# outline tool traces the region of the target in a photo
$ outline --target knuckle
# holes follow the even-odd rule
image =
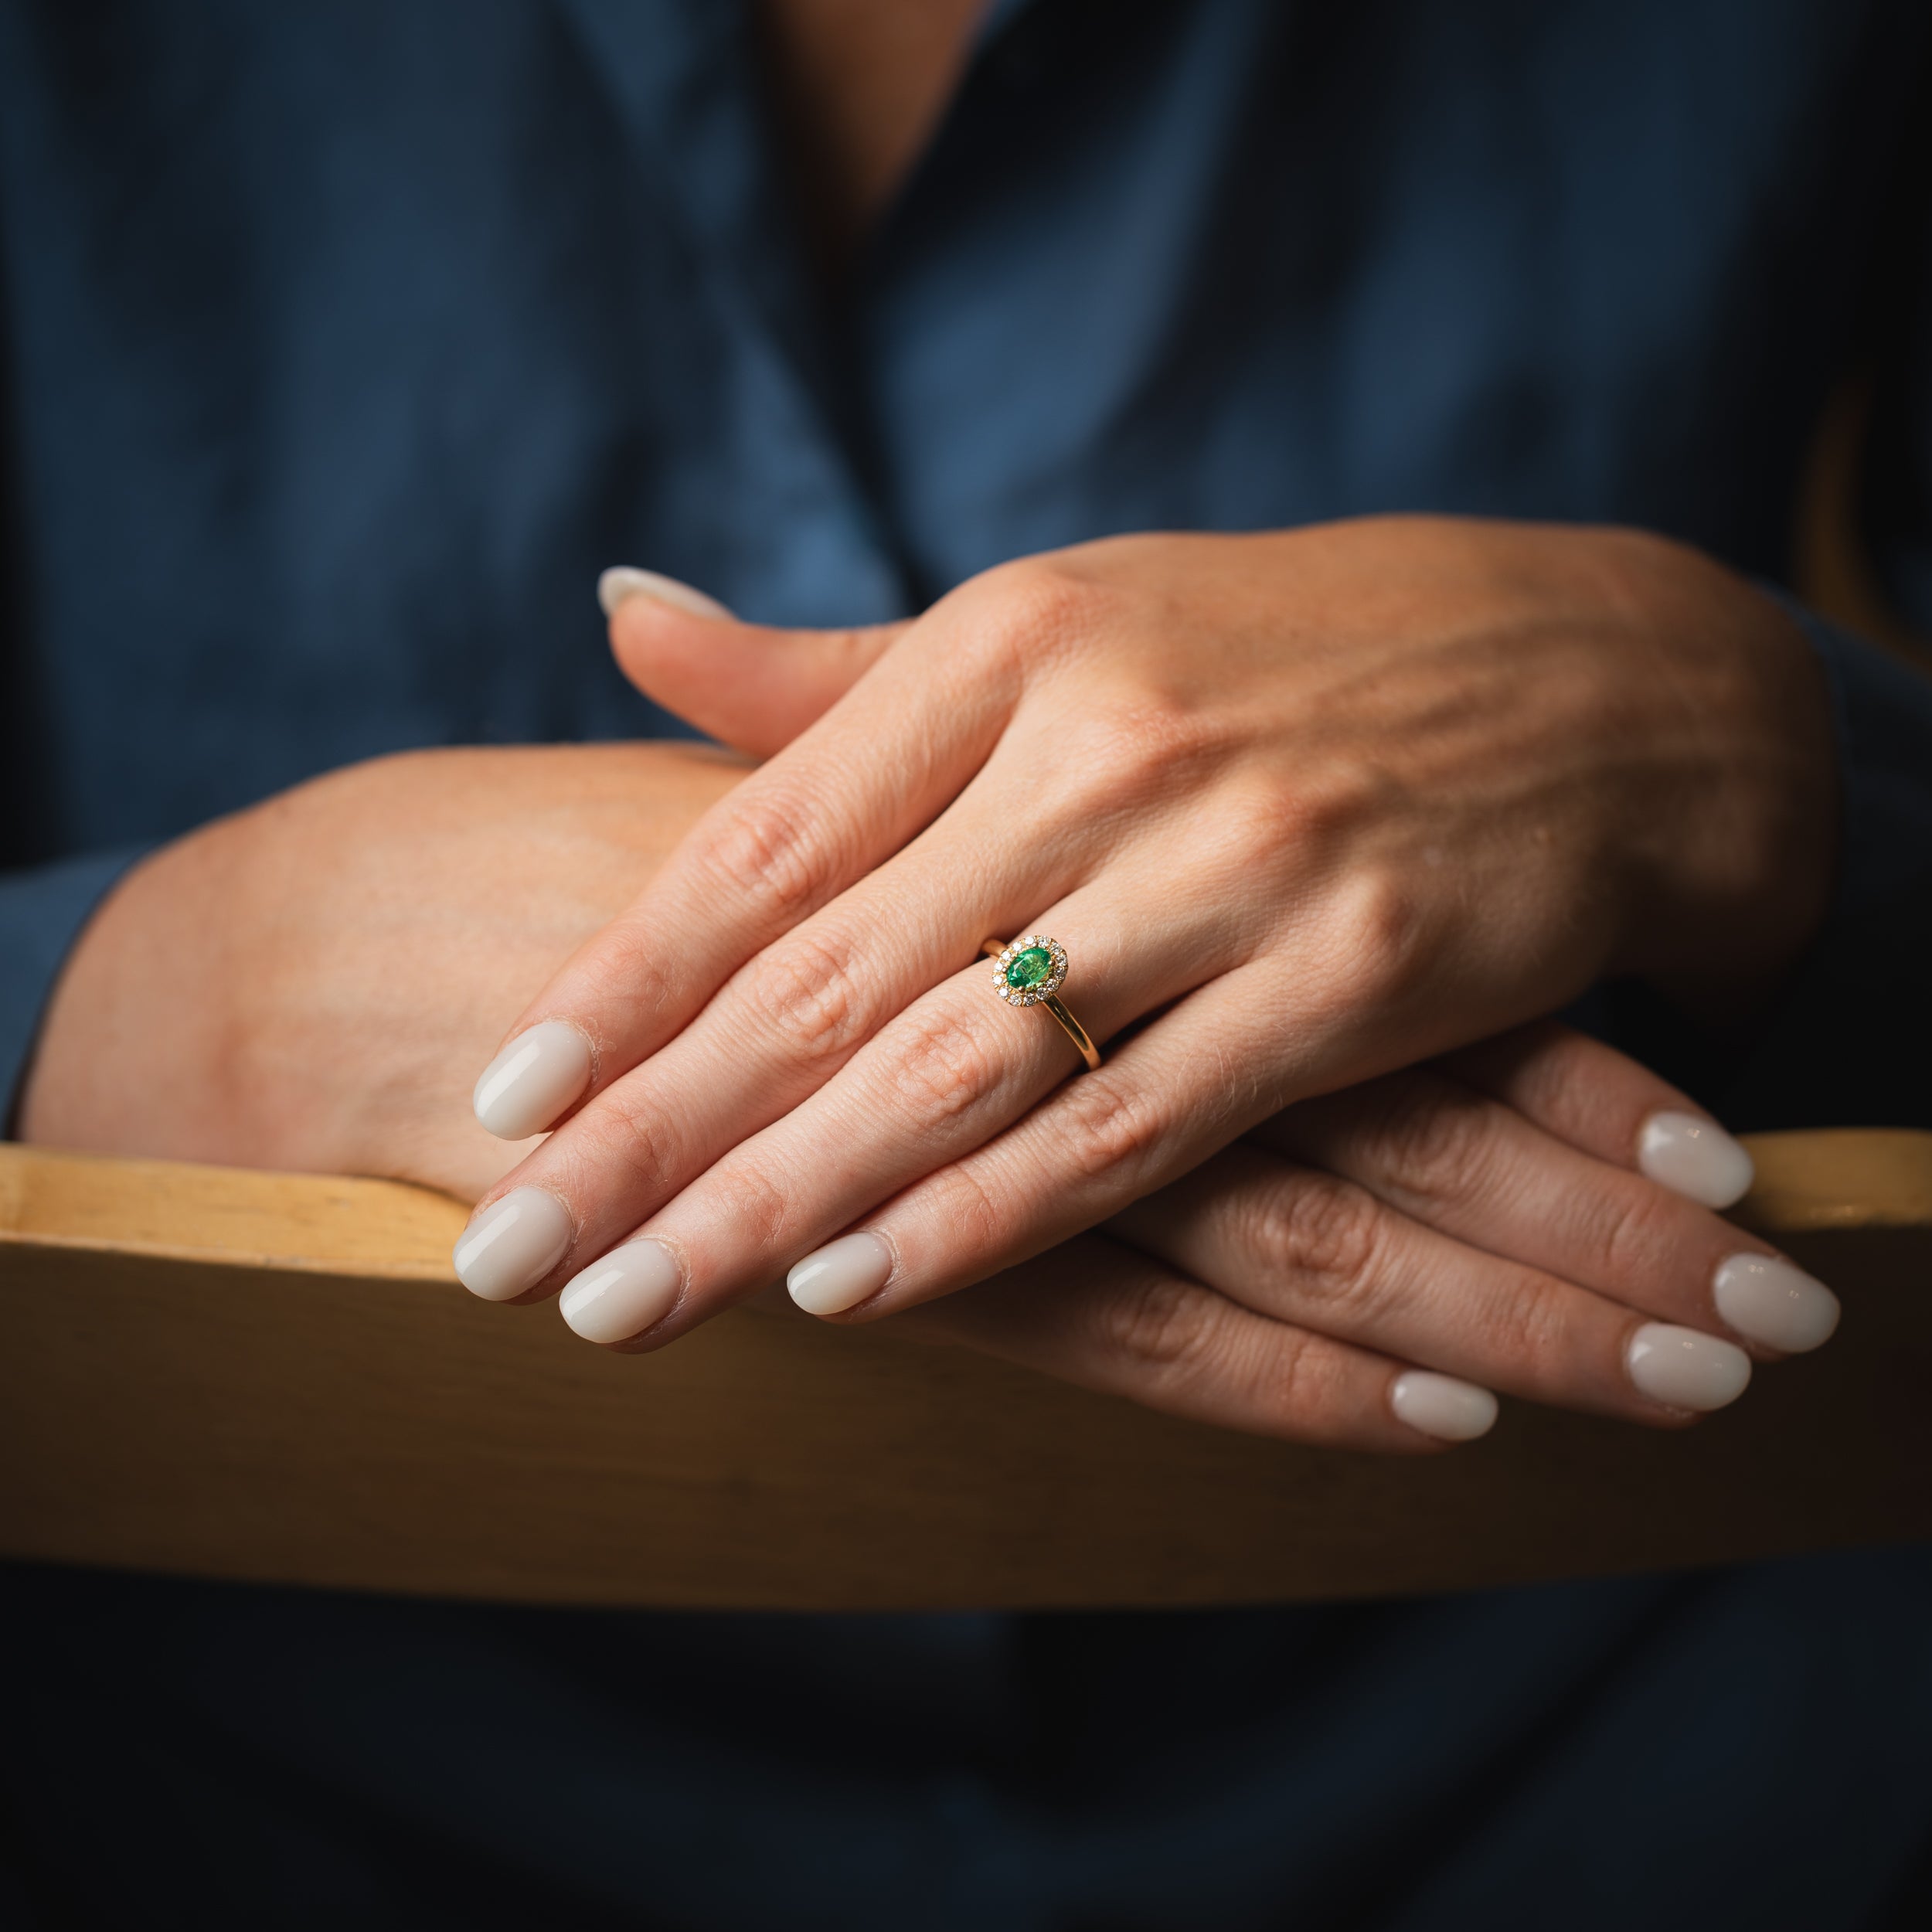
[[[1013,1219],[1003,1198],[990,1187],[972,1162],[961,1162],[927,1179],[920,1189],[927,1197],[924,1206],[933,1223],[947,1229],[951,1252],[975,1264],[1002,1252],[1012,1232]]]
[[[1151,1097],[1140,1088],[1106,1077],[1104,1070],[1086,1074],[1065,1090],[1054,1120],[1058,1149],[1080,1172],[1091,1177],[1106,1176],[1131,1182],[1156,1156],[1165,1138],[1166,1121]]]
[[[1566,1386],[1574,1379],[1568,1371],[1575,1352],[1573,1332],[1564,1314],[1563,1299],[1552,1282],[1528,1270],[1512,1270],[1497,1289],[1488,1312],[1488,1347],[1498,1359],[1514,1365],[1518,1379],[1526,1386],[1548,1389]]]
[[[1022,652],[1034,662],[1049,661],[1088,646],[1121,620],[1125,600],[1123,594],[1102,578],[1082,570],[1063,556],[1046,556],[1020,559],[988,573],[983,581],[988,592],[997,599],[997,629],[1007,649]]]
[[[1095,1311],[1101,1345],[1115,1363],[1123,1385],[1142,1397],[1163,1396],[1194,1413],[1205,1396],[1217,1418],[1240,1417],[1236,1426],[1287,1439],[1318,1443],[1344,1440],[1359,1433],[1359,1418],[1353,1417],[1343,1354],[1307,1332],[1242,1318],[1217,1297],[1185,1280],[1165,1276],[1138,1283],[1132,1290],[1107,1297]]]
[[[622,1199],[628,1202],[659,1198],[671,1185],[680,1160],[675,1138],[662,1109],[621,1081],[578,1114],[553,1140],[565,1162],[570,1190],[580,1199]]]
[[[1389,1175],[1395,1185],[1425,1201],[1437,1204],[1466,1201],[1479,1189],[1488,1147],[1489,1108],[1480,1097],[1442,1082],[1416,1080],[1393,1084],[1383,1107],[1361,1124],[1368,1160],[1376,1172]]]
[[[1130,1289],[1102,1298],[1096,1310],[1105,1349],[1137,1379],[1164,1383],[1187,1377],[1196,1369],[1212,1345],[1215,1326],[1213,1299],[1193,1284],[1165,1275],[1137,1283]]]
[[[1276,1433],[1318,1442],[1338,1436],[1348,1408],[1348,1393],[1342,1352],[1319,1344],[1314,1335],[1304,1331],[1284,1328],[1269,1338],[1264,1396],[1266,1408]]]
[[[1661,1266],[1667,1270],[1675,1248],[1670,1223],[1676,1205],[1644,1184],[1624,1182],[1590,1193],[1577,1206],[1581,1223],[1575,1237],[1588,1281],[1610,1285],[1655,1278]]]
[[[828,849],[821,816],[808,799],[767,785],[756,798],[733,801],[719,824],[706,835],[698,855],[701,865],[730,892],[748,896],[781,920],[794,920],[816,908],[832,872],[834,855]]]
[[[1355,869],[1338,897],[1338,912],[1344,926],[1341,942],[1349,961],[1349,977],[1354,1003],[1397,1004],[1425,991],[1429,978],[1439,967],[1434,924],[1423,895],[1393,866],[1372,865]]]
[[[764,1252],[787,1246],[792,1212],[790,1192],[759,1168],[747,1162],[724,1165],[706,1179],[706,1187],[712,1196],[711,1206],[731,1231],[740,1252]]]
[[[760,1022],[794,1058],[812,1063],[838,1057],[869,1034],[876,1023],[876,996],[869,995],[849,940],[831,935],[799,932],[763,957],[750,970],[747,993]]]
[[[909,1104],[917,1119],[927,1125],[954,1118],[991,1090],[998,1081],[998,1070],[982,1039],[967,1019],[944,1009],[908,1014],[893,1032],[887,1061],[895,1099]]]
[[[1372,1197],[1356,1185],[1310,1170],[1300,1170],[1259,1199],[1244,1236],[1245,1243],[1267,1267],[1311,1287],[1324,1301],[1359,1304],[1373,1296],[1382,1274],[1382,1215]]]
[[[627,1030],[641,1017],[659,1015],[672,1001],[673,988],[661,945],[653,946],[645,928],[626,920],[601,936],[593,951],[577,963],[582,975],[582,1003],[597,1014],[621,1014]]]

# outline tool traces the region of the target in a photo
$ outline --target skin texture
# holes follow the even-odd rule
[[[745,767],[724,756],[680,747],[591,747],[413,753],[338,772],[178,841],[123,882],[82,937],[56,992],[25,1097],[24,1138],[97,1151],[405,1178],[471,1198],[494,1183],[520,1153],[474,1126],[464,1075],[527,985],[629,898]],[[1099,1233],[896,1322],[911,1337],[974,1346],[1077,1383],[1228,1427],[1398,1454],[1440,1447],[1396,1420],[1388,1403],[1407,1338],[1481,1379],[1666,1427],[1687,1418],[1641,1399],[1619,1378],[1620,1349],[1645,1310],[1722,1332],[1708,1296],[1713,1257],[1758,1246],[1628,1172],[1638,1123],[1656,1107],[1688,1104],[1640,1067],[1556,1029],[1532,1029],[1431,1075],[1400,1077],[1276,1124]]]
[[[728,731],[733,688],[759,685],[739,740],[755,750],[804,728],[699,826],[640,900],[567,966],[518,1023],[564,1019],[594,1043],[590,1096],[506,1182],[553,1192],[577,1232],[543,1294],[634,1233],[663,1242],[682,1274],[678,1301],[640,1340],[659,1346],[855,1226],[881,1236],[893,1267],[862,1317],[896,1312],[986,1279],[1128,1210],[1284,1111],[1514,1028],[1617,971],[1736,1007],[1774,984],[1814,930],[1829,889],[1835,777],[1818,672],[1795,627],[1750,587],[1681,547],[1629,532],[1384,519],[1256,538],[1146,536],[1096,545],[988,573],[900,631],[793,639],[644,605],[619,609],[619,656],[652,694]],[[1522,1394],[1630,1411],[1604,1316],[1585,1362],[1533,1337],[1461,1351],[1406,1328],[1373,1328],[1377,1345]],[[1069,1080],[1070,1051],[1049,1022],[994,1000],[974,959],[983,935],[1049,931],[1073,957],[1066,998],[1110,1055],[1105,1068]],[[1698,1267],[1647,1287],[1564,1250],[1502,1253],[1659,1313],[1696,1302],[1715,1223],[1679,1233]],[[1369,1283],[1386,1305],[1403,1279],[1448,1281],[1443,1256],[1389,1242]],[[797,652],[798,674],[754,675],[756,661]],[[1631,1139],[1579,1145],[1628,1166]],[[1331,1151],[1328,1164],[1357,1181],[1357,1156]]]
[[[406,1179],[474,1199],[516,1158],[474,1123],[463,1072],[560,954],[594,931],[649,878],[696,817],[743,776],[740,760],[692,747],[602,746],[420,752],[332,773],[174,842],[140,866],[109,896],[76,947],[56,992],[22,1100],[23,1139],[115,1154]]]
[[[1417,1364],[1507,1393],[1657,1427],[1694,1420],[1634,1389],[1624,1366],[1631,1338],[1653,1318],[1726,1337],[1762,1362],[1777,1355],[1728,1331],[1712,1304],[1711,1277],[1719,1259],[1763,1244],[1628,1170],[1639,1122],[1657,1107],[1683,1104],[1645,1069],[1566,1029],[1541,1024],[1439,1063],[1294,1108],[1107,1223],[1106,1236],[1088,1236],[978,1286],[894,1317],[898,1329],[966,1343],[1077,1382],[1202,1420],[1325,1445],[1396,1451],[1427,1447],[1392,1417],[1389,1391],[1403,1369]]]

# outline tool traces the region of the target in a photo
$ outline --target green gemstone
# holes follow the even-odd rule
[[[1010,961],[1005,972],[1007,985],[1019,991],[1037,985],[1050,978],[1054,968],[1051,954],[1046,947],[1036,946],[1022,950]]]

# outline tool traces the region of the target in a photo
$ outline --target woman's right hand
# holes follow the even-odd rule
[[[1712,1338],[1671,1359],[1703,1372],[1702,1401],[1741,1378],[1725,1336],[1792,1348],[1823,1339],[1836,1308],[1821,1289],[1734,1268],[1719,1298],[1716,1270],[1764,1248],[1682,1196],[1724,1199],[1742,1183],[1736,1160],[1685,1168],[1684,1140],[1649,1160],[1678,1194],[1634,1172],[1643,1121],[1690,1104],[1628,1060],[1555,1029],[1534,1029],[1434,1069],[1397,1075],[1296,1109],[1096,1233],[951,1298],[893,1318],[895,1332],[951,1338],[1078,1383],[1235,1428],[1369,1448],[1413,1450],[1484,1419],[1489,1404],[1411,1371],[1668,1425],[1692,1405],[1650,1398],[1628,1375],[1628,1342],[1649,1321],[1678,1324]],[[417,753],[349,768],[181,839],[128,876],[85,931],[53,999],[22,1107],[22,1138],[111,1153],[394,1176],[474,1198],[523,1152],[478,1128],[452,1068],[495,1032],[557,960],[623,904],[743,767],[689,746],[599,746]]]
[[[1482,1432],[1496,1413],[1490,1390],[1669,1427],[1736,1397],[1757,1359],[1818,1346],[1833,1330],[1838,1305],[1828,1291],[1710,1211],[1736,1199],[1750,1178],[1743,1151],[1682,1095],[1628,1059],[1560,1026],[1542,1022],[1423,1067],[1300,1104],[1092,1233],[949,1298],[888,1317],[896,1330],[957,1339],[1071,1380],[1226,1426],[1337,1445],[1409,1451]],[[676,651],[693,628],[643,623],[624,634],[655,648],[627,667],[733,742],[768,750],[781,746],[850,687],[895,629],[800,638],[733,631],[740,649]],[[641,1326],[619,1293],[609,1310],[573,1304],[579,1332],[614,1345]]]
[[[1219,1425],[1329,1446],[1411,1453],[1485,1434],[1498,1413],[1491,1390],[1655,1427],[1679,1427],[1743,1393],[1752,1364],[1818,1346],[1834,1332],[1839,1306],[1828,1290],[1711,1210],[1740,1196],[1750,1181],[1749,1157],[1679,1093],[1604,1045],[1548,1022],[1294,1108],[1090,1235],[958,1294],[889,1318],[896,1328],[967,1344],[1073,1382]]]
[[[528,1150],[488,1135],[473,1119],[461,1066],[484,1052],[555,964],[636,893],[694,822],[744,774],[742,760],[690,744],[600,744],[430,750],[384,757],[332,772],[175,840],[132,870],[111,893],[74,946],[51,1002],[21,1104],[22,1138],[105,1154],[409,1179],[473,1200]]]

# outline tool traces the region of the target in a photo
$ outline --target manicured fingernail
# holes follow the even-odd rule
[[[1457,1378],[1432,1372],[1412,1370],[1399,1377],[1390,1389],[1390,1403],[1399,1419],[1420,1433],[1444,1441],[1461,1442],[1481,1437],[1494,1426],[1498,1411],[1498,1399],[1489,1390]]]
[[[645,596],[697,617],[731,620],[734,615],[726,607],[694,587],[660,574],[625,566],[604,570],[598,579],[597,597],[606,617],[614,616],[619,605],[634,596]]]
[[[884,1240],[873,1233],[860,1232],[839,1239],[800,1260],[788,1271],[786,1285],[794,1302],[808,1312],[821,1315],[842,1312],[868,1299],[883,1286],[892,1270],[893,1257]]]
[[[566,1021],[547,1020],[526,1031],[511,1041],[485,1070],[473,1092],[473,1107],[477,1120],[489,1133],[506,1140],[521,1140],[545,1129],[583,1092],[591,1076],[591,1049],[586,1037]]]
[[[1713,1209],[1724,1209],[1742,1198],[1752,1185],[1755,1170],[1750,1156],[1739,1141],[1708,1118],[1680,1111],[1663,1111],[1651,1115],[1639,1130],[1638,1162],[1642,1173],[1672,1191]]]
[[[1740,1253],[1720,1264],[1713,1279],[1713,1297],[1718,1312],[1731,1328],[1756,1341],[1787,1352],[1798,1353],[1815,1349],[1831,1337],[1838,1324],[1842,1309],[1837,1297],[1821,1283],[1781,1257]]]
[[[543,1278],[562,1257],[573,1236],[570,1215],[556,1196],[542,1189],[525,1186],[505,1195],[472,1220],[454,1250],[453,1260],[458,1278],[472,1293],[489,1301],[510,1300]]]
[[[1651,1323],[1638,1329],[1629,1345],[1626,1364],[1632,1381],[1640,1391],[1657,1402],[1681,1410],[1704,1412],[1726,1406],[1743,1393],[1751,1377],[1751,1362],[1746,1352],[1727,1341],[1692,1329],[1672,1325]]]
[[[651,1327],[667,1314],[679,1298],[682,1272],[672,1253],[662,1243],[646,1238],[618,1247],[576,1276],[561,1292],[559,1307],[565,1322],[577,1335],[596,1343],[611,1343],[626,1340]]]

